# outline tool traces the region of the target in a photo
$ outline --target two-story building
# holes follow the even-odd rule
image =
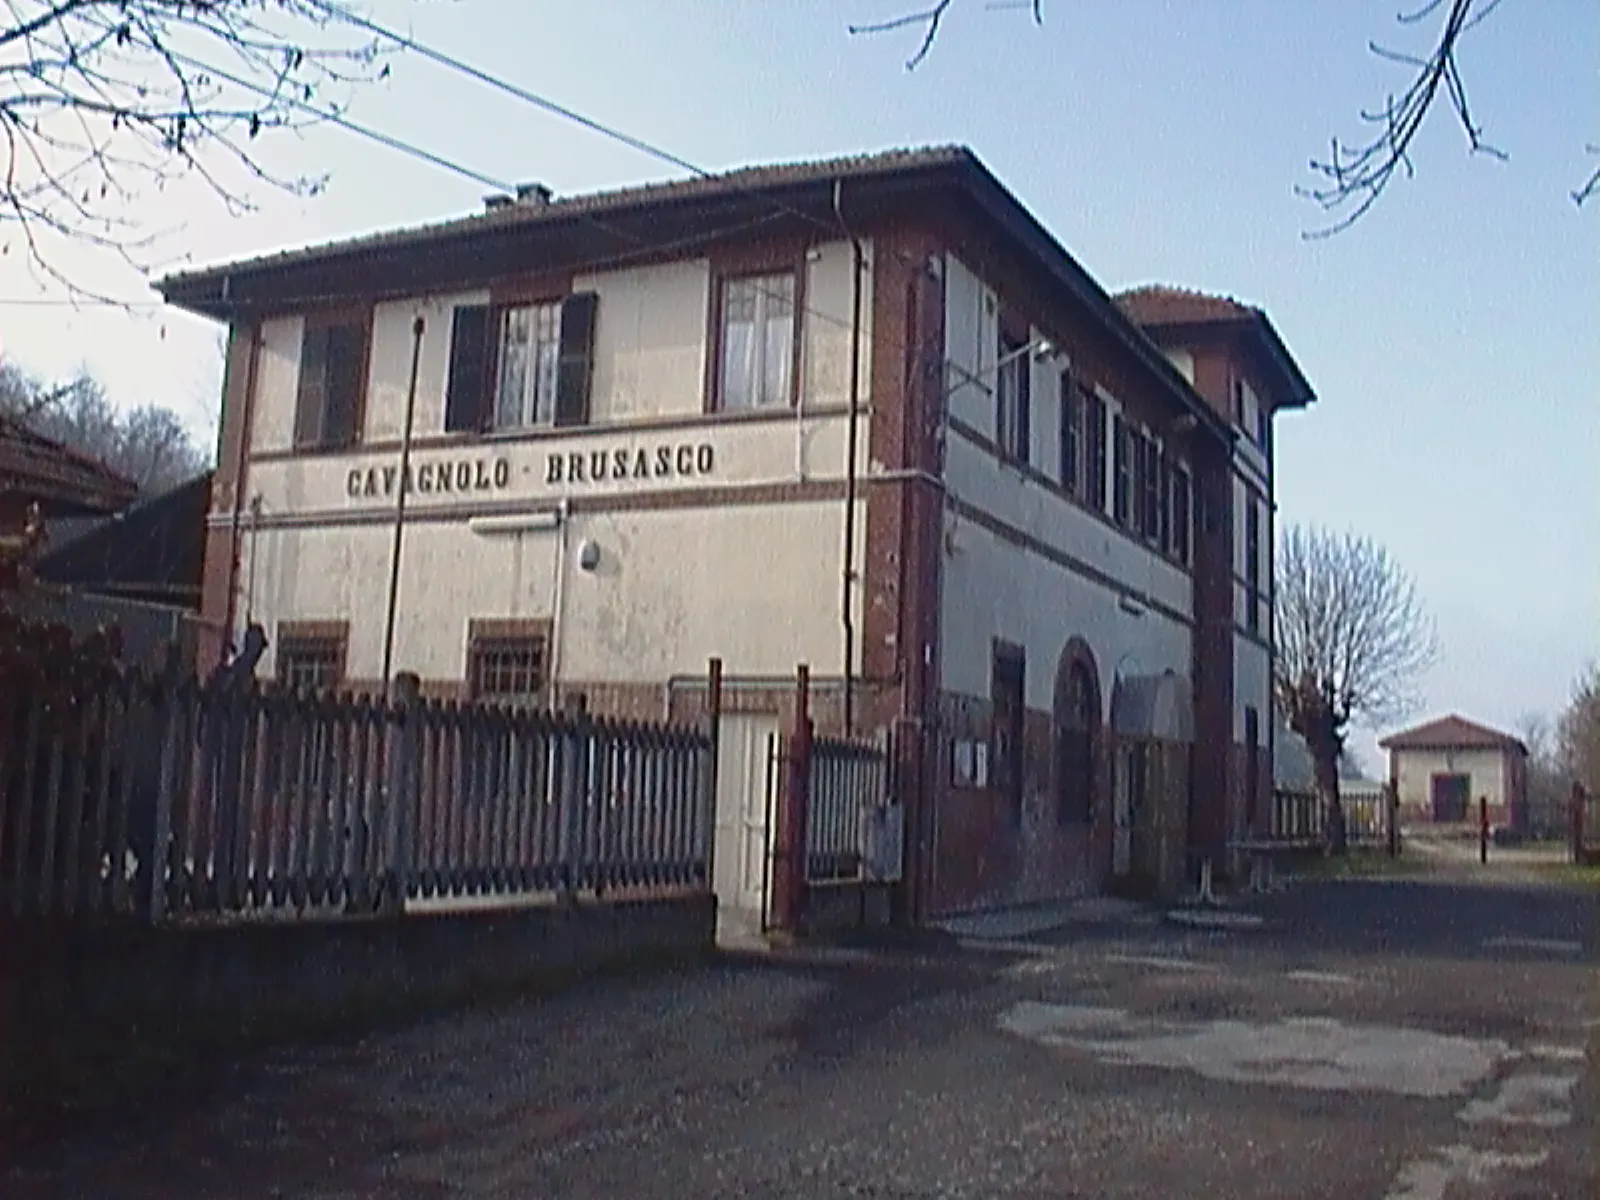
[[[274,645],[262,665],[286,681],[377,688],[388,672],[414,670],[433,693],[556,704],[581,692],[592,711],[691,720],[703,713],[706,662],[721,658],[727,685],[717,849],[719,901],[735,909],[759,905],[765,856],[764,738],[786,715],[796,664],[809,665],[822,727],[896,734],[908,831],[907,911],[922,915],[1073,895],[1121,878],[1172,879],[1195,853],[1219,854],[1245,817],[1242,745],[1267,746],[1270,728],[1270,437],[1270,412],[1311,397],[1266,320],[1173,327],[1117,304],[968,149],[954,147],[782,166],[563,199],[532,185],[465,218],[188,273],[161,284],[170,302],[230,324],[220,455],[208,528],[203,610],[224,631],[259,621]],[[1256,400],[1241,422],[1225,399],[1236,377]]]

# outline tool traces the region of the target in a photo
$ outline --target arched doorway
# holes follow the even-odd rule
[[[1064,649],[1058,664],[1053,701],[1054,789],[1057,821],[1062,825],[1093,826],[1098,810],[1097,746],[1101,716],[1099,681],[1092,653],[1081,638],[1073,638]]]

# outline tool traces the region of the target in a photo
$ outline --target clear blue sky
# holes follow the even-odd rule
[[[1284,517],[1351,527],[1380,538],[1413,574],[1439,623],[1445,657],[1425,682],[1427,712],[1452,709],[1508,726],[1525,710],[1557,711],[1578,668],[1600,649],[1600,404],[1600,201],[1580,213],[1567,196],[1593,166],[1583,147],[1600,140],[1600,6],[1589,0],[1509,0],[1462,45],[1461,63],[1477,114],[1510,163],[1470,158],[1447,110],[1436,112],[1414,148],[1418,178],[1401,182],[1356,228],[1324,243],[1301,240],[1320,214],[1292,192],[1332,133],[1358,134],[1357,112],[1406,78],[1365,51],[1370,37],[1418,50],[1433,26],[1407,33],[1393,22],[1400,0],[1099,0],[1044,0],[1045,25],[985,0],[957,0],[933,54],[913,75],[902,69],[916,33],[851,39],[845,24],[902,13],[923,0],[623,0],[578,5],[566,0],[371,0],[367,10],[440,47],[712,168],[928,143],[967,142],[1108,288],[1155,280],[1226,292],[1265,306],[1321,395],[1318,406],[1280,422],[1278,491]],[[391,81],[357,96],[352,115],[491,174],[571,192],[673,175],[664,166],[418,60],[399,59]],[[314,202],[268,198],[260,213],[234,221],[190,193],[168,198],[178,247],[204,261],[475,209],[484,188],[329,129],[273,146],[274,161],[293,169],[332,169],[332,189]],[[123,316],[0,306],[4,351],[46,372],[87,361],[124,401],[161,399],[203,425],[216,385],[216,333],[181,315]],[[13,259],[0,272],[6,295],[31,294]],[[138,295],[137,278],[105,269],[102,285]]]

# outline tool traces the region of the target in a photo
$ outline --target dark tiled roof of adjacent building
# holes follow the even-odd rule
[[[1146,285],[1117,293],[1113,299],[1135,321],[1144,326],[1183,324],[1198,324],[1239,320],[1264,315],[1260,308],[1242,303],[1230,297],[1219,296],[1167,285]]]
[[[1379,744],[1384,750],[1405,749],[1512,749],[1526,753],[1525,745],[1513,736],[1469,720],[1457,714],[1450,714],[1443,717],[1412,728],[1398,732],[1380,740]]]
[[[95,458],[36,433],[17,420],[0,416],[0,498],[38,503],[45,517],[114,513],[124,508],[136,499],[137,486]]]
[[[1151,284],[1124,290],[1113,297],[1115,304],[1148,335],[1163,343],[1183,339],[1186,331],[1207,327],[1239,329],[1247,332],[1275,364],[1293,399],[1279,400],[1279,405],[1305,406],[1316,400],[1314,389],[1263,309],[1229,297],[1168,285]]]
[[[197,608],[202,580],[205,521],[210,505],[212,474],[208,472],[145,502],[44,553],[36,565],[36,576],[46,581],[91,592]]]

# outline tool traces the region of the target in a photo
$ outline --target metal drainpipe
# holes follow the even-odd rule
[[[561,665],[561,648],[564,631],[564,601],[566,566],[569,555],[569,527],[571,506],[570,497],[563,495],[558,508],[557,555],[553,580],[549,658],[549,698],[553,707],[561,700],[558,694]]]
[[[841,201],[842,181],[836,180],[834,186],[834,209],[839,224],[850,239],[852,250],[852,306],[849,378],[849,411],[847,425],[847,449],[843,563],[841,597],[841,617],[843,629],[843,731],[846,738],[854,734],[854,673],[855,633],[852,589],[854,582],[855,513],[857,489],[857,456],[859,437],[859,381],[861,358],[861,322],[863,295],[864,252],[860,240],[850,231],[843,218]]]

